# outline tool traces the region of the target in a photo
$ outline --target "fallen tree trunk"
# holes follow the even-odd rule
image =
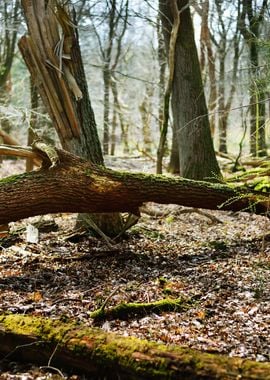
[[[102,378],[107,376],[111,379],[186,379],[215,380],[219,379],[270,380],[270,364],[255,362],[239,358],[231,358],[216,354],[202,353],[198,351],[174,346],[167,346],[131,337],[123,337],[110,333],[106,333],[100,329],[91,329],[75,323],[66,323],[59,321],[23,315],[5,315],[0,317],[0,353],[7,358],[34,362],[41,365],[47,365],[55,367],[60,366],[88,374],[93,378]]]
[[[48,158],[44,157],[44,152],[37,152],[32,154],[43,160],[43,168],[37,171],[5,178],[0,181],[0,225],[13,221],[32,216],[49,213],[68,212],[92,212],[96,213],[109,212],[130,212],[138,216],[140,206],[145,202],[154,202],[166,204],[172,203],[190,207],[254,212],[260,214],[267,214],[269,207],[269,196],[263,194],[235,188],[222,184],[211,184],[207,182],[153,175],[148,175],[114,171],[88,162],[62,150],[57,150],[58,156],[51,167]]]

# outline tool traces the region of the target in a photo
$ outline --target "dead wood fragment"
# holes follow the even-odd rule
[[[148,205],[143,205],[140,209],[141,212],[146,214],[150,216],[157,217],[155,218],[162,217],[173,216],[177,216],[183,214],[196,213],[210,219],[211,223],[222,223],[222,221],[213,215],[210,214],[197,208],[187,208],[177,207],[173,209],[168,208],[165,210],[161,210],[158,208],[152,205],[146,204]]]
[[[173,299],[169,298],[158,301],[146,303],[123,303],[113,307],[106,309],[104,309],[109,299],[114,293],[117,289],[109,295],[102,306],[94,312],[90,313],[90,317],[94,319],[95,322],[114,319],[120,319],[124,320],[132,318],[136,318],[154,313],[159,314],[163,312],[173,311],[176,312],[187,310],[195,302],[190,299],[187,300],[179,298],[180,299]]]
[[[172,379],[214,380],[221,379],[270,380],[270,364],[254,362],[240,358],[232,358],[216,354],[202,353],[198,351],[179,347],[159,344],[131,337],[121,337],[111,333],[107,333],[99,329],[91,329],[78,324],[23,315],[1,315],[0,320],[0,354],[11,359],[15,359],[45,365],[49,365],[58,368],[62,366],[85,373],[93,378],[101,378],[106,377],[112,380],[121,378],[126,379]]]

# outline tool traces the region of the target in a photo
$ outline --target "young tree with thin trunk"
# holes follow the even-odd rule
[[[102,67],[104,91],[103,94],[103,154],[109,154],[110,138],[110,108],[111,110],[110,101],[110,97],[111,81],[116,79],[111,77],[112,76],[117,67],[122,50],[122,42],[127,29],[128,17],[129,0],[112,0],[106,3],[105,18],[102,14],[103,21],[101,21],[106,23],[105,28],[105,38],[104,40],[96,27],[94,21],[92,24],[98,41],[100,53],[102,60]],[[117,84],[114,82],[114,91]],[[115,100],[115,92],[114,95],[114,102]]]
[[[152,149],[151,148],[152,143],[151,128],[152,113],[153,101],[153,86],[150,84],[146,84],[145,94],[141,103],[139,107],[139,110],[141,115],[142,125],[143,149],[146,154],[151,154]]]
[[[268,5],[268,0],[263,0],[261,6],[257,6],[257,2],[252,0],[239,0],[240,13],[238,19],[239,28],[246,42],[249,52],[250,74],[250,153],[254,156],[262,156],[266,155],[265,126],[265,109],[266,87],[261,80],[261,71],[259,59],[259,44],[258,44],[261,32],[261,28]]]

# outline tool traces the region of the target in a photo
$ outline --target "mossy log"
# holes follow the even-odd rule
[[[114,212],[130,212],[138,216],[140,206],[145,202],[149,201],[166,204],[172,203],[190,207],[239,211],[246,211],[267,215],[269,207],[269,197],[263,193],[248,191],[244,189],[230,187],[224,184],[212,184],[207,182],[190,180],[182,178],[174,178],[163,176],[139,174],[115,171],[88,162],[62,150],[57,150],[58,156],[58,161],[56,165],[51,165],[50,160],[44,156],[44,152],[36,152],[32,153],[43,160],[43,166],[40,170],[4,178],[0,182],[0,224],[5,224],[9,222],[32,216],[50,213],[69,212],[93,213]]]
[[[230,358],[222,355],[205,353],[189,349],[159,344],[131,337],[123,337],[110,333],[106,333],[100,329],[91,329],[78,324],[23,315],[2,315],[0,319],[0,353],[6,357],[22,361],[29,361],[45,366],[50,360],[50,366],[67,368],[89,374],[93,379],[107,377],[111,379],[186,379],[215,380],[219,379],[270,380],[270,363],[260,363],[238,358]]]
[[[113,307],[106,309],[104,305],[90,314],[90,316],[96,322],[113,319],[129,319],[133,317],[138,318],[138,316],[143,316],[150,313],[155,313],[157,314],[168,311],[182,311],[186,310],[191,307],[195,300],[189,299],[169,299],[165,299],[153,302],[145,303],[122,303]]]

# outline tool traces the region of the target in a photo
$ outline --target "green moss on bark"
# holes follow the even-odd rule
[[[18,354],[17,358],[34,362],[37,357],[41,358],[46,363],[54,351],[52,365],[59,365],[79,370],[90,374],[93,379],[99,376],[103,375],[113,379],[122,378],[127,379],[189,379],[212,380],[221,379],[270,380],[270,363],[258,363],[238,358],[230,358],[225,356],[210,354],[174,346],[168,346],[131,337],[121,337],[111,333],[107,333],[99,329],[91,329],[78,324],[21,315],[5,315],[0,317],[0,354],[8,354],[12,351]],[[26,345],[30,341],[38,344]]]
[[[191,300],[166,298],[166,299],[148,303],[123,303],[109,309],[100,308],[94,312],[90,313],[90,317],[97,321],[101,321],[107,319],[126,319],[140,316],[148,314],[153,312],[158,313],[170,311],[180,311],[187,310],[195,302]]]

